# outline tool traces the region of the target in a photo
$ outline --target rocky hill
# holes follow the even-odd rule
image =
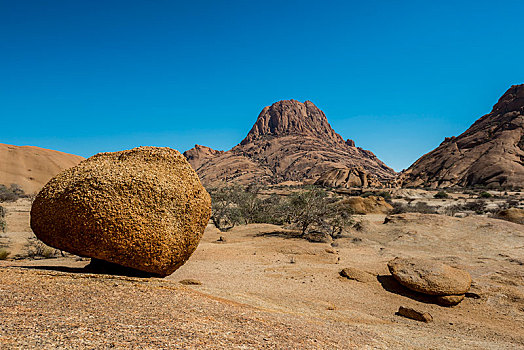
[[[323,174],[333,169],[341,169],[359,167],[368,173],[370,178],[387,181],[395,176],[395,172],[381,161],[371,152],[355,146],[352,140],[345,140],[331,128],[324,113],[309,101],[303,103],[293,100],[283,100],[264,108],[251,130],[241,143],[227,152],[219,152],[199,145],[183,153],[195,169],[206,186],[215,186],[226,183],[247,184],[251,183],[274,184],[287,181],[314,182]]]
[[[498,101],[491,112],[477,120],[471,127],[458,137],[446,138],[439,147],[421,157],[400,176],[399,183],[405,187],[411,187],[426,186],[436,188],[443,188],[456,186],[465,187],[478,186],[490,188],[524,188],[524,84],[512,86]]]
[[[4,144],[0,144],[0,183],[8,186],[12,184],[17,184],[28,194],[37,192],[54,176],[64,169],[74,166],[84,159],[83,157],[52,150],[30,146],[16,146]]]

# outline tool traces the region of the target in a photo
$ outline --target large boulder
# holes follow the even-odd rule
[[[362,215],[376,213],[381,214],[385,214],[389,213],[393,209],[392,205],[387,202],[383,197],[379,196],[373,196],[363,197],[357,196],[355,197],[349,197],[343,200],[353,211],[356,214]]]
[[[130,150],[111,153],[100,153],[59,174],[48,182],[36,197],[31,210],[31,227],[38,238],[48,245],[77,255],[103,260],[108,262],[162,276],[170,275],[187,260],[196,248],[211,215],[211,200],[195,172],[183,156],[178,151],[168,148],[140,147]]]
[[[414,291],[430,295],[442,296],[445,295],[460,295],[464,294],[469,290],[472,281],[469,273],[463,270],[430,260],[413,258],[398,258],[398,257],[387,263],[389,270],[395,279],[404,286]]]

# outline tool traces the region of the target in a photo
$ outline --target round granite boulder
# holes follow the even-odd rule
[[[388,262],[389,270],[395,279],[404,286],[414,291],[430,295],[435,295],[439,296],[446,295],[461,295],[465,293],[469,290],[472,281],[469,273],[463,270],[459,269],[437,262],[425,259],[409,258],[398,258],[398,257]]]
[[[130,150],[111,153],[100,153],[59,174],[49,181],[36,197],[31,209],[31,227],[38,238],[48,245],[80,256],[89,257],[162,276],[170,275],[187,260],[196,248],[211,215],[211,201],[209,195],[201,184],[197,175],[183,156],[178,151],[168,148],[141,147]]]

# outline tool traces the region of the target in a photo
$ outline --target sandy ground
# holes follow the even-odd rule
[[[384,225],[384,215],[361,216],[362,229],[330,244],[309,242],[283,235],[280,227],[260,224],[237,227],[224,234],[209,225],[197,250],[186,264],[169,277],[148,279],[89,274],[82,269],[88,261],[72,257],[37,260],[25,259],[0,261],[0,308],[2,315],[0,326],[0,343],[9,348],[137,348],[337,349],[357,348],[370,349],[524,349],[524,226],[496,219],[478,217],[454,218],[440,215],[402,214],[391,222]],[[472,291],[481,299],[467,298],[457,306],[448,308],[428,303],[406,292],[393,281],[387,270],[386,262],[397,256],[421,256],[466,269],[473,277]],[[24,253],[24,241],[30,237],[28,203],[6,204],[8,211],[8,230],[0,242],[22,257]],[[431,313],[435,321],[427,324],[394,315],[400,305]],[[363,283],[339,277],[340,269],[351,266],[374,274],[377,281]],[[179,281],[190,278],[200,281],[201,285],[182,286]],[[222,235],[226,242],[217,241]]]

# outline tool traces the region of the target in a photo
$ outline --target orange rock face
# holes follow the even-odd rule
[[[186,159],[178,151],[167,148],[140,147],[130,150],[111,153],[100,153],[61,173],[48,182],[37,196],[31,210],[31,227],[38,238],[50,246],[82,256],[94,258],[162,276],[171,274],[187,260],[197,246],[211,214],[211,199]]]
[[[471,186],[481,186],[489,188],[512,188],[519,189],[524,186],[524,85],[517,85],[511,87],[500,99],[491,112],[477,120],[471,127],[458,137],[446,138],[439,147],[423,156],[419,159],[400,176],[400,183],[406,187],[413,187],[424,186],[436,188],[442,188],[456,186],[466,187]]]
[[[211,155],[208,149],[197,147],[184,153],[206,186],[216,186],[226,183],[248,184],[252,183],[265,184],[274,184],[289,181],[304,181],[314,182],[324,173],[335,168],[348,168],[359,167],[372,176],[384,181],[389,180],[395,176],[395,172],[384,164],[371,152],[355,146],[353,142],[345,142],[342,137],[332,129],[324,113],[309,101],[303,103],[293,100],[286,100],[277,102],[263,109],[251,130],[242,142],[229,151]]]

